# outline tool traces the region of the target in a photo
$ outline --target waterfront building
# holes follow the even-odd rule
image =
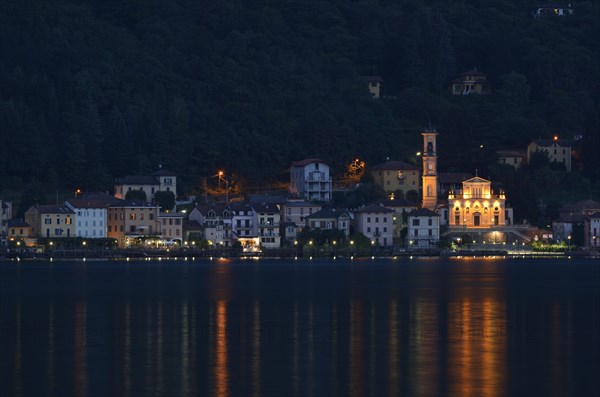
[[[179,213],[169,213],[159,212],[158,217],[159,223],[160,225],[161,235],[165,241],[172,241],[177,240],[181,245],[183,242],[183,220],[184,216]]]
[[[317,212],[322,208],[321,204],[316,203],[303,200],[295,200],[291,199],[281,206],[282,222],[292,222],[302,228],[305,224],[305,219],[310,215]]]
[[[406,229],[408,225],[408,214],[412,211],[420,208],[418,204],[399,198],[390,199],[380,200],[372,203],[390,209],[394,212],[392,217],[393,225],[393,237],[395,244],[402,244],[402,230]]]
[[[65,205],[38,205],[36,204],[28,209],[25,213],[25,222],[31,226],[32,230],[32,235],[36,237],[51,238],[69,238],[75,236],[75,212]]]
[[[585,227],[583,226],[587,219],[600,211],[600,202],[593,200],[584,200],[576,203],[568,204],[559,209],[559,218],[552,223],[553,238],[557,241],[568,241],[569,237],[573,238],[575,227],[584,227],[584,235],[585,233]],[[585,243],[585,241],[579,241],[576,243]],[[589,236],[593,236],[592,232]]]
[[[100,192],[95,192],[78,195],[77,197],[67,200],[64,204],[74,212],[76,213],[75,232],[75,237],[94,238],[106,238],[108,226],[107,223],[107,208],[112,204],[118,203],[119,200],[108,194]]]
[[[12,217],[12,202],[5,201],[0,198],[0,235],[7,235],[7,228],[8,222]]]
[[[347,210],[343,210],[330,208],[322,209],[310,215],[306,219],[306,226],[311,229],[330,230],[341,230],[347,238],[350,234],[351,215]]]
[[[438,246],[440,235],[440,215],[435,212],[424,208],[411,211],[408,215],[408,230],[407,234],[408,246],[409,249],[430,249]]]
[[[259,244],[265,248],[278,248],[281,246],[280,235],[280,227],[281,217],[279,208],[275,205],[271,204],[254,204],[251,206],[255,215],[257,230],[257,236],[259,239]]]
[[[130,245],[132,239],[141,237],[156,236],[160,235],[161,226],[158,220],[159,207],[140,200],[120,200],[107,208],[108,228],[107,234],[109,238],[116,238],[120,247],[125,247]]]
[[[451,229],[461,228],[468,229],[488,229],[498,226],[505,226],[512,223],[512,210],[507,208],[505,194],[502,190],[496,195],[492,189],[490,181],[477,176],[462,182],[463,186],[462,190],[451,191],[448,196],[449,225]]]
[[[233,238],[232,228],[233,218],[234,213],[227,204],[215,203],[197,205],[189,214],[189,219],[197,221],[203,228],[204,239],[208,241],[210,245],[221,246],[231,246]]]
[[[585,218],[584,227],[584,245],[589,249],[598,250],[600,246],[600,212],[597,212],[591,215],[590,215]]]
[[[393,217],[394,211],[380,205],[373,204],[353,210],[356,232],[361,233],[371,240],[373,245],[382,246],[389,246],[393,245]]]
[[[305,199],[315,201],[330,201],[332,197],[332,178],[330,172],[330,168],[324,161],[314,158],[292,162],[290,170],[290,184],[289,188],[291,193]]]

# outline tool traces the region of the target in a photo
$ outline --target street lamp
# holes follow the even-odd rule
[[[567,237],[568,241],[568,251],[570,251],[571,241],[571,235],[570,235]]]

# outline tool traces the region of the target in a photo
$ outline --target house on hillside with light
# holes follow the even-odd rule
[[[114,188],[115,192],[115,197],[121,199],[125,199],[128,192],[134,190],[140,190],[145,192],[146,196],[146,201],[153,202],[155,194],[159,191],[173,192],[174,195],[177,196],[177,185],[175,173],[162,168],[157,171],[149,175],[131,175],[116,179]]]
[[[373,98],[377,99],[380,98],[381,94],[381,85],[384,81],[382,77],[378,76],[364,76],[364,78],[368,85],[368,89]]]
[[[486,74],[475,68],[460,74],[450,82],[450,90],[452,95],[487,95],[491,93],[491,88],[488,82]]]
[[[307,200],[316,201],[330,201],[332,197],[332,177],[330,172],[330,168],[323,160],[313,158],[292,162],[290,170],[290,184],[289,188],[291,193]]]
[[[571,145],[567,140],[559,140],[557,136],[552,139],[540,139],[532,141],[528,146],[527,151],[527,160],[530,161],[532,156],[537,152],[541,151],[546,153],[550,161],[564,165],[566,170],[570,172],[571,170]]]
[[[554,16],[568,16],[574,14],[574,10],[571,5],[571,3],[555,3],[550,2],[546,3],[541,3],[539,4],[531,10],[530,15],[535,18],[538,18]]]
[[[419,170],[416,166],[399,161],[386,161],[386,162],[370,167],[368,171],[372,177],[374,182],[382,188],[386,193],[390,194],[401,190],[403,196],[405,196],[411,189],[418,193],[421,174]]]

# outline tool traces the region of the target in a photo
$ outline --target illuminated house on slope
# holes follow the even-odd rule
[[[496,226],[505,226],[512,223],[512,209],[506,207],[506,199],[503,190],[498,194],[494,194],[490,181],[477,176],[463,182],[463,187],[462,191],[451,191],[448,196],[449,218],[449,228],[484,229],[489,229]]]

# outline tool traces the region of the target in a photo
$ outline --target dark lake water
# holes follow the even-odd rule
[[[600,265],[591,260],[577,259],[409,258],[345,260],[177,261],[0,262],[0,396],[234,395],[247,396],[375,395],[380,396],[470,396],[545,395],[599,396],[600,392]]]

